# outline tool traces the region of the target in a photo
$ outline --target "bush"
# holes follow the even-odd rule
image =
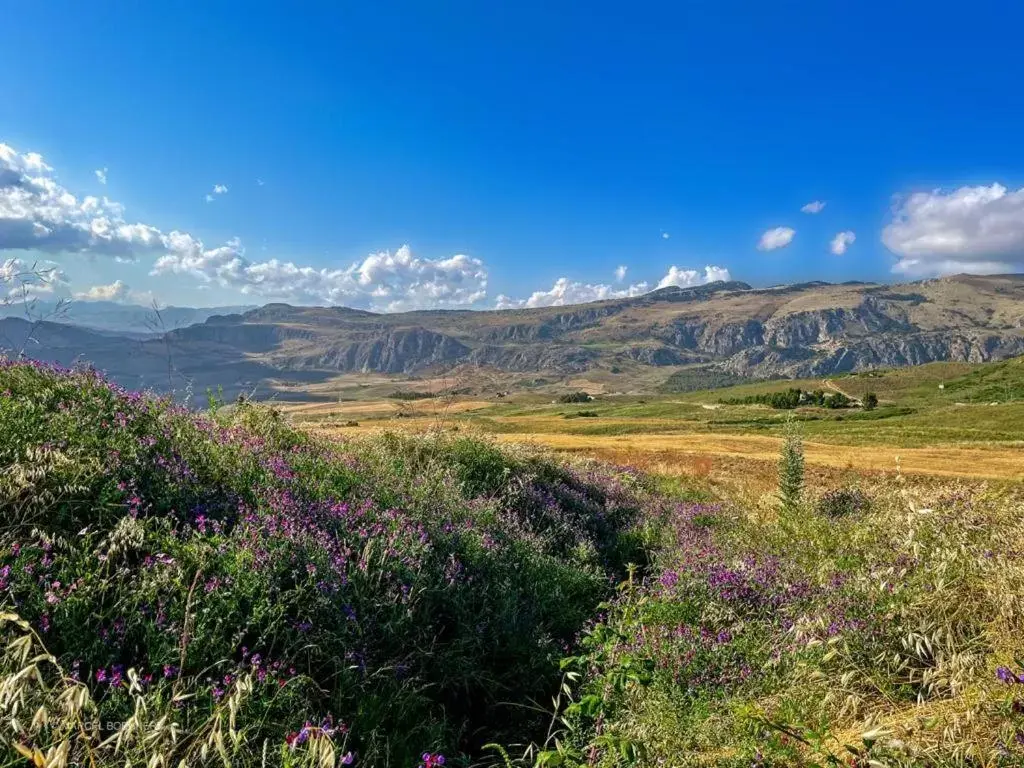
[[[557,402],[565,404],[580,403],[590,402],[594,399],[591,395],[583,391],[577,391],[559,396]]]
[[[590,464],[566,465],[466,438],[388,435],[330,443],[291,429],[276,411],[248,403],[198,416],[163,400],[124,391],[93,371],[0,361],[0,620],[0,682],[18,693],[0,700],[0,754],[12,760],[14,742],[67,750],[65,764],[207,765],[319,764],[325,750],[334,750],[338,761],[351,750],[362,765],[416,765],[423,752],[475,753],[485,735],[518,739],[542,724],[537,712],[505,703],[547,699],[558,690],[558,660],[639,553],[629,532],[646,496],[633,479]],[[118,740],[110,730],[81,729],[78,721],[131,724]],[[46,719],[19,716],[21,731],[11,732],[14,706],[50,712]],[[45,649],[53,659],[37,661],[38,676],[21,674],[23,663]]]
[[[852,406],[853,402],[848,396],[840,392],[835,392],[826,397],[824,404],[826,408],[835,409],[848,408]]]
[[[398,390],[388,395],[388,399],[394,399],[406,401],[412,401],[424,399],[431,399],[435,397],[435,394],[427,392],[402,390]]]
[[[583,410],[571,413],[564,414],[563,418],[567,419],[586,418],[594,418],[599,416],[599,412],[591,410]]]
[[[873,392],[869,392],[864,395],[862,402],[863,408],[866,411],[874,410],[878,405],[878,396]]]
[[[831,518],[843,517],[866,512],[870,507],[870,501],[867,495],[861,490],[857,488],[841,488],[829,491],[819,497],[816,506],[816,510],[820,515]]]

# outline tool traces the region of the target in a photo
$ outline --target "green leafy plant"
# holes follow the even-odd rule
[[[787,432],[780,454],[778,472],[778,485],[779,495],[784,508],[791,509],[798,507],[802,501],[804,484],[804,458],[802,438],[797,430],[795,423],[791,422],[787,428]]]

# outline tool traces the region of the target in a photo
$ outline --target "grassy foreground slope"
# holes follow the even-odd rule
[[[901,477],[852,488],[800,488],[791,474],[787,505],[767,496],[711,502],[682,486],[586,463],[566,463],[464,437],[377,435],[329,443],[288,427],[275,411],[247,405],[200,415],[110,385],[95,373],[3,362],[0,372],[0,765],[74,766],[483,766],[906,766],[1018,766],[1024,764],[1024,500],[1019,488],[956,484],[915,487]]]
[[[284,425],[274,412],[253,406],[199,416],[159,400],[120,390],[94,373],[7,362],[0,364],[0,629],[0,762],[7,764],[21,752],[52,765],[347,764],[414,766],[427,756],[471,754],[486,739],[523,738],[544,716],[519,705],[548,697],[558,684],[557,662],[639,553],[625,530],[639,519],[644,494],[631,476],[570,467],[468,440],[430,441],[389,437],[340,445],[315,440]]]
[[[789,507],[695,503],[674,508],[664,526],[659,556],[647,578],[625,584],[603,620],[584,639],[585,652],[564,662],[577,681],[558,750],[581,764],[611,766],[632,762],[647,766],[789,767],[793,766],[924,767],[1024,765],[1024,558],[1021,493],[957,485],[916,489],[900,483],[816,494]]]

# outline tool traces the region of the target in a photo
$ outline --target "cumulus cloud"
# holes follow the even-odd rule
[[[808,214],[816,214],[821,212],[826,206],[826,202],[814,200],[816,201],[809,202],[800,208],[801,212]]]
[[[166,251],[165,236],[153,226],[126,223],[121,205],[107,199],[89,196],[79,199],[58,183],[53,177],[51,169],[36,152],[20,155],[7,145],[0,143],[0,250],[32,250],[48,253],[83,253],[133,259],[143,255],[153,255]]]
[[[728,269],[710,265],[705,266],[703,273],[697,270],[679,269],[673,264],[657,285],[658,288],[673,286],[680,287],[689,287],[717,281],[729,281],[731,277]]]
[[[97,285],[91,287],[85,291],[73,293],[73,297],[78,300],[85,301],[100,301],[125,302],[131,297],[132,293],[128,285],[120,280],[115,280],[114,283],[107,285]]]
[[[108,168],[103,168],[93,171],[96,177],[100,184],[105,185],[107,184],[107,176]]]
[[[794,229],[787,227],[776,227],[765,232],[761,237],[757,246],[758,250],[769,251],[781,248],[789,245],[793,240],[795,233]]]
[[[433,260],[418,258],[406,244],[393,253],[385,251],[369,255],[363,260],[342,268],[314,268],[276,259],[259,262],[249,261],[240,242],[236,239],[219,248],[205,249],[202,243],[183,233],[172,233],[172,251],[157,259],[151,275],[186,274],[249,294],[301,303],[358,304],[385,311],[399,311],[432,307],[455,307],[473,304],[486,296],[487,272],[481,260],[460,254],[447,258]]]
[[[614,274],[618,282],[622,282],[624,279],[628,269],[628,267],[624,265],[619,265],[616,269]]]
[[[530,308],[552,306],[560,306],[612,299],[624,298],[642,295],[653,289],[646,281],[632,284],[627,287],[619,289],[607,284],[594,284],[572,281],[568,278],[562,277],[557,279],[551,289],[544,291],[536,291],[526,299],[516,300],[504,295],[498,295],[496,303],[496,309]],[[662,288],[670,286],[689,287],[719,280],[730,280],[729,270],[714,266],[705,266],[704,271],[680,269],[673,265],[655,287]]]
[[[592,284],[572,281],[565,277],[557,279],[550,290],[533,292],[529,298],[521,300],[515,300],[503,295],[498,296],[496,304],[497,309],[561,306],[640,295],[649,291],[650,287],[645,281],[619,290],[608,284]]]
[[[670,238],[670,234],[667,232],[662,231],[664,232],[661,233],[661,237],[666,240]]]
[[[317,268],[277,259],[254,262],[247,258],[241,242],[235,239],[217,247],[207,247],[200,239],[181,231],[164,232],[152,226],[125,221],[123,206],[108,199],[89,196],[79,199],[56,181],[52,170],[37,153],[20,154],[0,142],[0,250],[31,250],[47,253],[84,253],[130,261],[146,258],[155,259],[151,275],[190,274],[204,283],[213,283],[261,298],[308,303],[342,303],[387,311],[433,307],[459,307],[476,303],[486,296],[487,272],[481,261],[462,254],[430,260],[413,255],[408,246],[369,255],[362,260],[341,268]],[[226,194],[227,186],[216,185],[213,193]]]
[[[936,190],[916,193],[896,203],[893,212],[893,221],[883,229],[882,242],[899,258],[892,271],[915,277],[923,277],[961,273],[991,274],[1024,270],[1024,187],[1012,192],[997,182],[989,186],[962,187],[951,191]]]
[[[854,243],[856,237],[854,232],[849,230],[837,233],[830,243],[830,249],[832,254],[837,255],[844,255],[850,245]]]

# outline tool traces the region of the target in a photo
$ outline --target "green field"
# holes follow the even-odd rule
[[[1024,440],[1024,357],[1006,361],[979,365],[944,363],[811,380],[761,382],[687,393],[642,395],[596,394],[590,403],[558,404],[550,393],[513,392],[507,398],[484,400],[462,395],[409,403],[387,403],[365,391],[366,399],[344,403],[344,420],[331,402],[308,406],[292,412],[296,421],[329,428],[356,419],[364,427],[394,422],[404,426],[457,425],[487,433],[518,435],[555,432],[567,435],[594,436],[700,434],[781,436],[790,420],[798,422],[807,439],[828,444],[859,446],[883,445],[905,449],[967,444],[1012,449]],[[836,410],[811,406],[782,411],[763,405],[734,405],[726,401],[793,388],[840,391],[858,400],[871,391],[879,397],[879,406],[870,412],[858,407]]]

